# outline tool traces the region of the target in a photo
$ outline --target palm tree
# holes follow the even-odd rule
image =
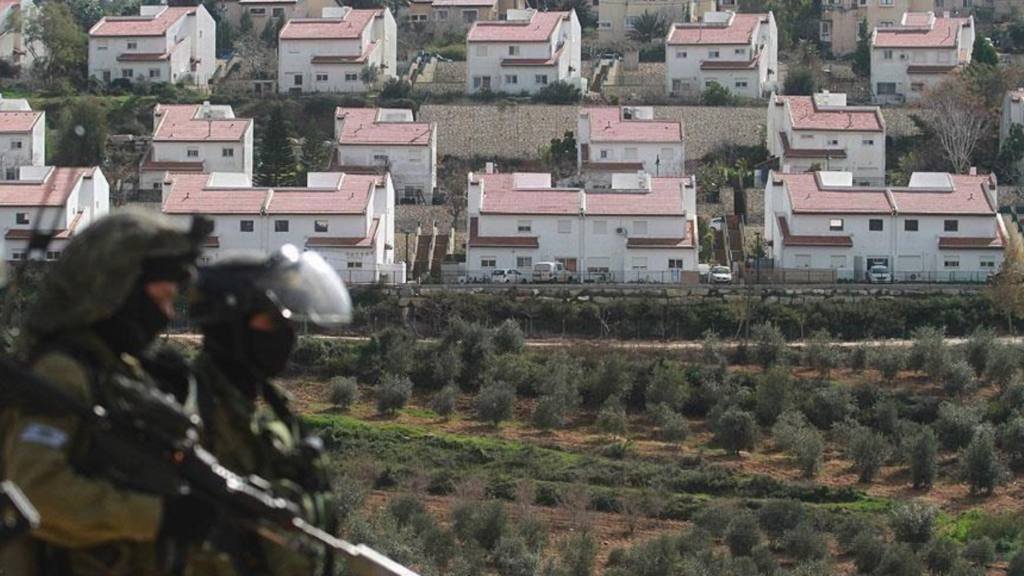
[[[633,28],[628,33],[628,37],[635,42],[645,45],[657,40],[663,39],[666,35],[668,30],[668,23],[662,15],[657,13],[652,13],[645,10],[633,23]]]

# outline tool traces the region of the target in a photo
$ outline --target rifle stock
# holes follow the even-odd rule
[[[109,470],[110,480],[133,490],[163,496],[177,495],[186,490],[224,509],[229,520],[274,542],[287,543],[290,539],[281,532],[293,534],[313,543],[318,543],[346,559],[352,576],[418,576],[414,572],[364,545],[355,545],[330,534],[304,520],[297,505],[274,494],[266,480],[255,476],[243,477],[220,465],[215,456],[198,444],[197,420],[188,414],[168,395],[135,382],[114,379],[120,400],[108,406],[92,405],[21,367],[8,358],[0,357],[0,397],[8,402],[19,401],[41,411],[70,413],[81,419],[93,433],[93,456],[102,460]]]

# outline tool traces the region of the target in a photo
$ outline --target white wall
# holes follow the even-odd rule
[[[573,10],[569,22],[560,21],[549,42],[517,42],[509,43],[487,42],[467,42],[467,93],[482,92],[482,86],[474,86],[474,78],[490,77],[490,91],[517,94],[524,92],[533,94],[549,84],[559,81],[579,82],[581,65],[581,27]],[[560,58],[555,64],[548,66],[516,66],[502,67],[501,61],[507,58],[530,59],[546,59],[553,55],[559,43],[564,43]],[[509,55],[510,46],[518,48],[519,52],[515,55]],[[516,81],[510,82],[508,76],[514,76]],[[546,79],[538,82],[538,76],[542,76]]]
[[[666,40],[666,90],[670,93],[701,93],[709,81],[715,81],[736,95],[752,98],[762,98],[778,87],[778,36],[774,16],[769,12],[769,21],[758,25],[751,39],[751,44],[746,46],[726,45],[668,45]],[[705,61],[728,62],[749,61],[760,47],[762,54],[758,67],[753,70],[701,70],[701,63]],[[679,90],[673,90],[674,80],[679,80],[684,84]],[[769,69],[774,73],[769,76]]]

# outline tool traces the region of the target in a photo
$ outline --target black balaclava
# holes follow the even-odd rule
[[[284,371],[289,357],[296,341],[296,335],[291,323],[282,318],[278,318],[275,329],[271,331],[254,330],[248,327],[248,318],[233,322],[203,325],[204,345],[245,395],[255,397],[259,392],[257,383],[278,375]]]
[[[184,282],[189,276],[188,262],[177,258],[162,258],[143,261],[142,272],[126,299],[113,315],[96,323],[95,328],[100,337],[117,353],[139,354],[169,325],[170,319],[145,291],[145,285],[151,282],[170,281],[178,283]]]

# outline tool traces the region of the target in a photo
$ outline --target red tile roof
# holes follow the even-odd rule
[[[788,224],[784,216],[778,216],[778,223],[782,236],[784,246],[817,246],[826,247],[830,246],[839,247],[852,247],[852,237],[847,235],[843,236],[833,235],[791,235]]]
[[[27,133],[32,131],[36,124],[42,116],[43,112],[27,111],[0,111],[0,133]]]
[[[530,20],[484,21],[475,21],[467,36],[467,42],[501,42],[510,43],[543,42],[549,41],[556,30],[559,22],[570,19],[570,12],[538,12],[533,14]]]
[[[621,108],[611,107],[590,107],[583,109],[583,113],[588,114],[590,126],[590,140],[594,142],[640,142],[683,143],[683,129],[681,121],[653,120],[623,120]]]
[[[613,172],[631,172],[638,171],[643,169],[643,163],[638,161],[636,162],[606,162],[599,160],[586,161],[582,163],[585,171]]]
[[[494,0],[433,0],[432,5],[434,7],[474,7],[478,6],[495,7],[497,2]]]
[[[433,124],[422,122],[390,122],[378,121],[379,108],[338,108],[334,111],[337,123],[343,121],[338,139],[339,144],[392,145],[417,146],[427,146],[432,142]]]
[[[652,189],[648,192],[599,190],[589,191],[573,188],[534,188],[516,186],[517,174],[482,174],[477,177],[484,186],[480,210],[484,214],[578,215],[582,209],[589,215],[640,215],[663,216],[682,215],[685,209],[683,202],[682,188],[691,182],[687,177],[678,178],[674,177],[652,178]]]
[[[683,191],[690,183],[690,177],[651,177],[651,192],[617,191],[586,191],[586,211],[588,215],[663,216],[681,216],[684,212]]]
[[[823,189],[816,173],[791,174],[787,173],[776,173],[774,177],[781,177],[784,182],[793,213],[804,213],[890,214],[894,211],[885,188],[860,188],[850,187]]]
[[[36,207],[42,205],[52,207],[62,206],[66,204],[68,198],[83,177],[92,177],[95,168],[83,168],[53,167],[47,174],[46,178],[42,182],[34,181],[9,180],[0,182],[0,206],[9,207]]]
[[[794,130],[860,131],[881,132],[884,126],[884,121],[878,106],[870,109],[862,107],[819,107],[812,96],[777,96],[778,100],[788,102],[792,126]]]
[[[539,248],[539,241],[537,236],[502,236],[480,237],[478,231],[479,225],[477,216],[470,219],[470,231],[468,243],[468,247],[506,247]]]
[[[996,249],[1001,250],[1004,246],[1003,237],[1001,235],[992,238],[984,237],[940,237],[938,246],[940,250],[945,249],[955,249],[959,250],[968,249]]]
[[[961,26],[970,26],[971,18],[954,18],[936,17],[933,27],[927,27],[927,14],[921,15],[907,12],[905,21],[913,25],[882,28],[876,28],[873,44],[873,48],[952,48],[957,47],[959,39],[959,33]]]
[[[237,142],[242,140],[252,123],[252,119],[197,119],[196,115],[201,113],[202,105],[166,105],[158,104],[154,111],[154,115],[160,117],[153,137],[153,141],[216,142]]]
[[[986,175],[971,176],[967,175],[950,175],[953,185],[953,190],[945,190],[894,188],[891,191],[898,213],[909,214],[992,215],[996,214],[996,207],[991,205],[986,189],[990,182],[990,177]]]
[[[104,17],[91,28],[88,34],[92,37],[125,37],[162,36],[166,34],[169,28],[181,18],[196,12],[197,6],[183,6],[179,7],[168,7],[154,16]]]
[[[383,16],[383,9],[351,9],[344,18],[294,18],[289,20],[282,29],[279,36],[280,40],[316,40],[327,39],[340,40],[361,38],[363,32],[370,24],[374,18]]]
[[[674,23],[668,41],[668,45],[747,45],[752,43],[752,37],[760,22],[768,20],[768,14],[743,14],[735,13],[728,25],[709,23]]]
[[[166,214],[358,214],[366,212],[371,191],[380,181],[378,176],[345,174],[336,188],[241,188],[208,186],[211,175],[171,173],[170,178],[171,184],[162,208]]]

